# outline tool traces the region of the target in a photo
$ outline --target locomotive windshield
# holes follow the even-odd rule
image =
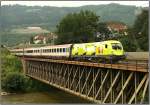
[[[120,43],[112,43],[112,49],[117,50],[117,49],[120,50],[122,49],[122,47]]]

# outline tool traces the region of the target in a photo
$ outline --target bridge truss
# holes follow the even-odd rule
[[[22,61],[25,74],[30,77],[48,84],[50,85],[71,93],[81,97],[92,101],[98,103],[113,103],[115,104],[120,103],[124,104],[125,103],[131,104],[132,103],[144,103],[147,96],[149,96],[149,91],[148,87],[149,83],[148,66],[142,66],[143,64],[139,67],[137,61],[136,66],[132,64],[133,65],[117,64],[104,64],[94,63],[82,62],[74,61],[52,60],[48,59],[26,58],[22,58]]]

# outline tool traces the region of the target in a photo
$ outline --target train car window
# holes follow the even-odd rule
[[[105,48],[109,47],[107,46],[109,45],[105,44]]]
[[[57,48],[57,52],[59,52],[59,48]]]
[[[60,48],[60,52],[62,52],[62,48]]]
[[[54,49],[54,52],[56,52],[56,49]]]
[[[63,48],[63,52],[65,52],[65,48]]]
[[[112,49],[117,50],[117,49],[122,50],[122,48],[120,44],[118,43],[112,43]]]
[[[33,50],[28,50],[27,53],[33,53]]]

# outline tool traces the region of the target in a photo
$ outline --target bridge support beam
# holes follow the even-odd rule
[[[122,104],[129,103],[129,104],[136,103],[144,103],[145,98],[146,94],[148,96],[148,85],[148,72],[130,71],[121,70],[117,69],[110,68],[110,69],[103,67],[99,68],[99,67],[88,66],[80,65],[69,64],[53,62],[40,61],[28,60],[24,60],[23,58],[22,63],[23,61],[23,67],[26,75],[33,78],[63,90],[79,96],[97,103],[115,103],[113,104],[122,103]]]

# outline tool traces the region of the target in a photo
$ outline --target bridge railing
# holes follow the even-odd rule
[[[117,69],[124,70],[133,71],[148,72],[149,64],[148,66],[149,62],[148,60],[126,60],[120,61],[117,63],[113,63],[115,62],[108,63],[105,61],[102,63],[86,62],[88,61],[82,62],[84,61],[78,61],[62,60],[47,59],[39,58],[26,58],[24,59],[31,60],[39,61],[50,62],[60,63],[69,64],[77,65],[86,66],[97,67],[108,68]]]

